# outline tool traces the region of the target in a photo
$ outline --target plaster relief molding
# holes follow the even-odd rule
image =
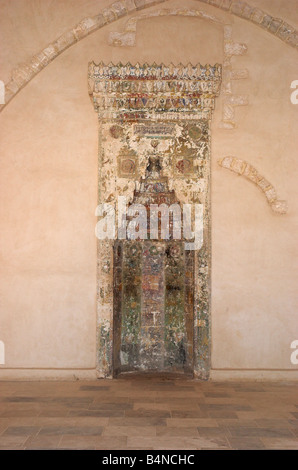
[[[120,0],[113,3],[108,7],[101,10],[99,14],[93,17],[83,19],[70,30],[66,32],[45,48],[34,56],[27,62],[20,65],[12,71],[11,80],[5,86],[5,103],[0,105],[0,111],[2,111],[15,95],[23,88],[42,70],[57,57],[67,49],[81,40],[90,34],[98,30],[104,26],[115,21],[124,16],[130,14],[132,11],[141,10],[164,2],[168,0]]]
[[[288,210],[287,202],[282,200],[278,200],[276,191],[272,184],[267,180],[251,165],[245,161],[232,156],[227,156],[222,159],[218,160],[218,164],[222,167],[230,170],[239,175],[244,177],[252,182],[262,190],[266,197],[268,203],[273,211],[278,214],[286,214]]]
[[[251,22],[280,39],[287,44],[297,49],[298,47],[298,30],[281,18],[277,18],[272,16],[268,13],[260,9],[250,5],[246,2],[239,0],[196,0],[229,12],[241,18]]]
[[[110,32],[108,41],[109,45],[116,47],[131,47],[136,46],[136,37],[137,27],[138,21],[151,18],[158,17],[169,16],[190,17],[194,17],[200,19],[207,20],[219,24],[224,24],[221,20],[203,11],[190,9],[181,9],[175,8],[173,9],[161,9],[142,14],[138,16],[134,16],[129,19],[126,23],[123,32],[114,31]]]
[[[100,11],[98,15],[83,19],[69,31],[65,33],[34,56],[24,64],[22,64],[13,71],[11,79],[5,86],[5,103],[0,104],[0,112],[4,109],[7,104],[15,97],[17,93],[27,85],[31,80],[51,62],[68,48],[87,36],[108,24],[113,22],[133,12],[164,3],[169,0],[120,0],[111,4],[111,6]],[[282,19],[273,17],[269,14],[244,2],[228,0],[197,0],[222,9],[251,22],[280,39],[286,44],[297,49],[298,49],[298,31]]]
[[[162,64],[158,65],[140,64],[111,64],[106,65],[102,63],[96,64],[92,61],[89,65],[88,76],[89,93],[95,109],[101,119],[121,118],[125,119],[132,115],[146,119],[210,119],[214,108],[215,98],[219,95],[221,82],[221,65],[184,65]]]
[[[108,42],[110,46],[117,47],[131,47],[136,46],[136,37],[138,21],[153,18],[165,16],[193,17],[210,21],[222,25],[224,30],[224,56],[223,79],[223,115],[220,127],[226,129],[232,129],[236,127],[235,116],[235,107],[247,105],[249,102],[247,95],[236,95],[232,93],[232,81],[249,78],[247,69],[232,70],[232,57],[242,55],[247,52],[247,45],[232,41],[232,26],[226,24],[220,19],[200,10],[182,9],[175,8],[173,9],[161,9],[142,14],[138,16],[131,17],[125,24],[124,31],[120,32],[116,31],[110,32]]]
[[[248,104],[249,100],[247,95],[237,95],[232,93],[232,81],[249,78],[247,69],[233,69],[232,60],[233,56],[241,56],[247,52],[247,46],[248,45],[234,42],[232,38],[232,25],[225,25],[224,30],[224,52],[223,75],[223,113],[222,120],[219,127],[226,129],[232,129],[236,127],[235,116],[235,106],[243,106]]]

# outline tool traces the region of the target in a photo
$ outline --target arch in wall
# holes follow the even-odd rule
[[[218,160],[219,167],[220,166],[223,168],[228,169],[233,172],[240,176],[242,176],[246,179],[254,183],[264,194],[266,198],[268,203],[273,211],[278,214],[286,214],[288,209],[286,201],[278,199],[276,191],[272,184],[259,173],[257,169],[247,162],[238,158],[232,156],[228,156]]]
[[[67,49],[93,32],[133,12],[167,2],[169,0],[121,0],[115,2],[109,7],[103,10],[97,15],[93,17],[84,19],[45,48],[40,52],[33,56],[30,60],[13,71],[11,80],[5,85],[5,103],[0,105],[0,113],[17,94],[22,89],[42,70],[57,57]],[[245,2],[237,0],[196,0],[223,10],[251,22],[265,31],[282,40],[285,44],[298,49],[298,32],[296,29],[281,18],[276,18],[260,9],[252,6]]]

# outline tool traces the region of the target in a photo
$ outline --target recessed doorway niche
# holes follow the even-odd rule
[[[97,368],[99,377],[112,377],[122,373],[140,372],[193,374],[197,378],[208,379],[210,366],[210,179],[210,125],[216,98],[219,94],[221,81],[221,65],[166,65],[96,64],[92,61],[89,65],[89,93],[98,116],[99,130],[98,203],[101,208],[96,214],[103,217],[106,209],[115,215],[116,227],[115,236],[98,240],[98,263]],[[182,205],[199,205],[203,207],[203,241],[198,250],[186,250],[184,241],[160,238],[140,240],[132,240],[118,230],[122,223],[119,217],[119,205],[129,205],[153,200],[157,205],[174,201]],[[153,156],[158,159],[159,174],[149,174]],[[152,142],[158,143],[154,152]]]

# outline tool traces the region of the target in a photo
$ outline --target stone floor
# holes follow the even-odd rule
[[[298,383],[227,382],[200,382],[189,380],[154,378],[129,378],[131,379],[61,382],[0,382],[0,449],[133,449],[156,450],[213,449],[298,449]]]

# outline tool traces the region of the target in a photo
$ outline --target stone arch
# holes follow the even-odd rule
[[[222,159],[218,160],[218,164],[222,167],[228,169],[233,172],[240,176],[242,176],[256,185],[264,194],[266,198],[268,203],[273,211],[278,214],[286,214],[288,210],[288,206],[286,201],[278,199],[276,191],[272,184],[264,177],[259,173],[257,169],[247,162],[238,158],[231,156],[227,156]]]
[[[23,88],[42,70],[57,57],[67,49],[88,35],[134,11],[137,11],[163,3],[169,0],[120,0],[111,4],[111,6],[103,10],[96,16],[84,19],[31,58],[27,63],[23,64],[13,71],[11,80],[6,84],[5,91],[5,103],[0,105],[1,112],[5,107],[17,94]],[[238,0],[196,0],[221,9],[251,22],[280,39],[286,44],[298,49],[298,32],[296,29],[281,18],[275,18],[268,13],[258,8],[250,6],[248,3]]]

